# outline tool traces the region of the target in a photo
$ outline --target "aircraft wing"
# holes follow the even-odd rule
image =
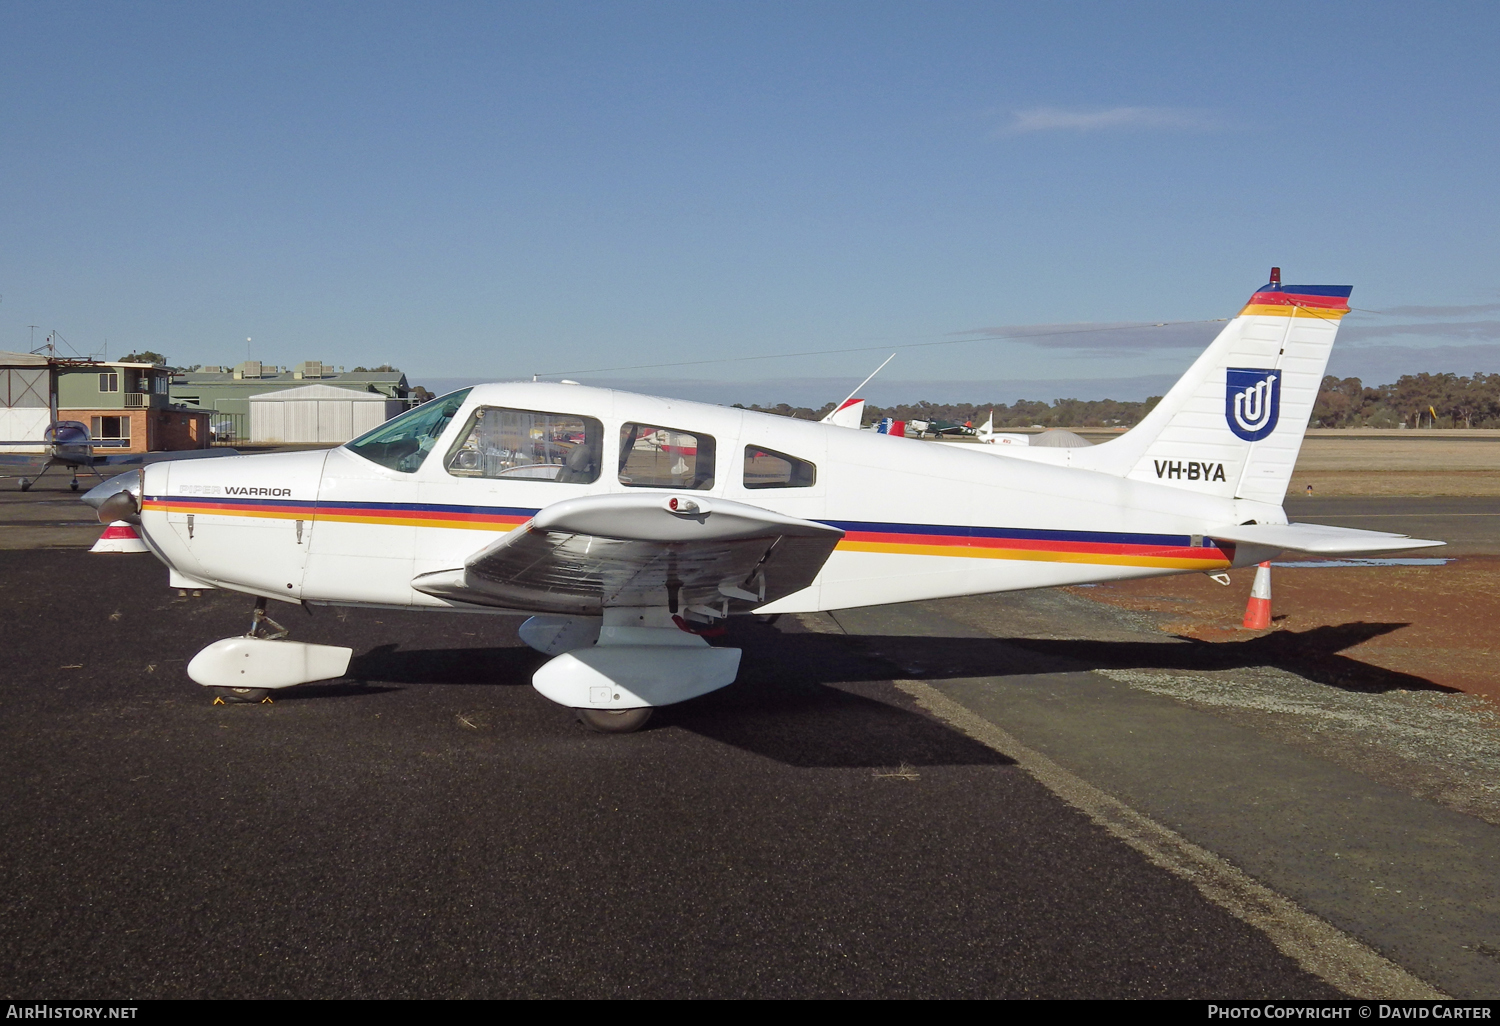
[[[1412,538],[1405,535],[1303,523],[1281,525],[1255,524],[1227,527],[1204,532],[1213,539],[1278,549],[1320,554],[1347,554],[1373,553],[1440,546],[1446,542]]]
[[[138,466],[176,460],[214,458],[240,455],[237,450],[230,448],[203,449],[95,456],[93,466]]]
[[[722,616],[731,611],[744,612],[802,590],[812,582],[843,535],[841,530],[737,502],[685,493],[655,492],[591,496],[566,500],[543,509],[534,518],[469,557],[462,568],[420,575],[411,583],[418,591],[456,601],[529,611],[598,616],[605,606],[661,606],[675,587],[680,610]]]

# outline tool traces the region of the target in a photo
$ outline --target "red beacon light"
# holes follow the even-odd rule
[[[1280,286],[1281,284],[1281,267],[1272,267],[1271,269],[1269,281],[1271,285]]]

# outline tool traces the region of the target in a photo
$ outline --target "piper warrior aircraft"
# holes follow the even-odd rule
[[[267,598],[303,604],[530,614],[519,635],[551,658],[532,678],[535,689],[605,732],[637,729],[655,707],[690,700],[734,681],[741,652],[706,642],[731,614],[813,611],[1248,566],[1285,551],[1363,553],[1443,544],[1391,534],[1289,523],[1281,505],[1350,288],[1272,284],[1258,291],[1139,427],[1099,446],[1053,451],[1056,462],[1040,462],[740,410],[568,384],[530,382],[481,385],[435,399],[338,448],[153,465],[99,487],[87,497],[105,520],[134,519],[147,546],[171,568],[173,584],[227,588],[258,598],[251,633],[209,644],[188,665],[191,678],[228,696],[258,699],[272,689],[344,675],[352,649],[291,642],[265,616]]]

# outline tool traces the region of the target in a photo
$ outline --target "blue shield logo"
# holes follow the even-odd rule
[[[1278,423],[1281,377],[1278,370],[1226,368],[1226,419],[1231,430],[1236,436],[1246,441],[1258,441],[1272,433]]]

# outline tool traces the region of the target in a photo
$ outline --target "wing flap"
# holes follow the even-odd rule
[[[1220,528],[1206,532],[1212,539],[1271,548],[1321,554],[1347,554],[1373,553],[1440,546],[1446,542],[1413,538],[1405,535],[1304,523],[1290,524],[1254,524]]]
[[[557,503],[467,559],[463,568],[418,576],[412,586],[425,593],[469,603],[575,615],[597,615],[605,606],[661,606],[675,593],[680,607],[740,613],[802,590],[812,582],[843,535],[841,530],[741,503],[697,496],[646,493],[594,496]]]

